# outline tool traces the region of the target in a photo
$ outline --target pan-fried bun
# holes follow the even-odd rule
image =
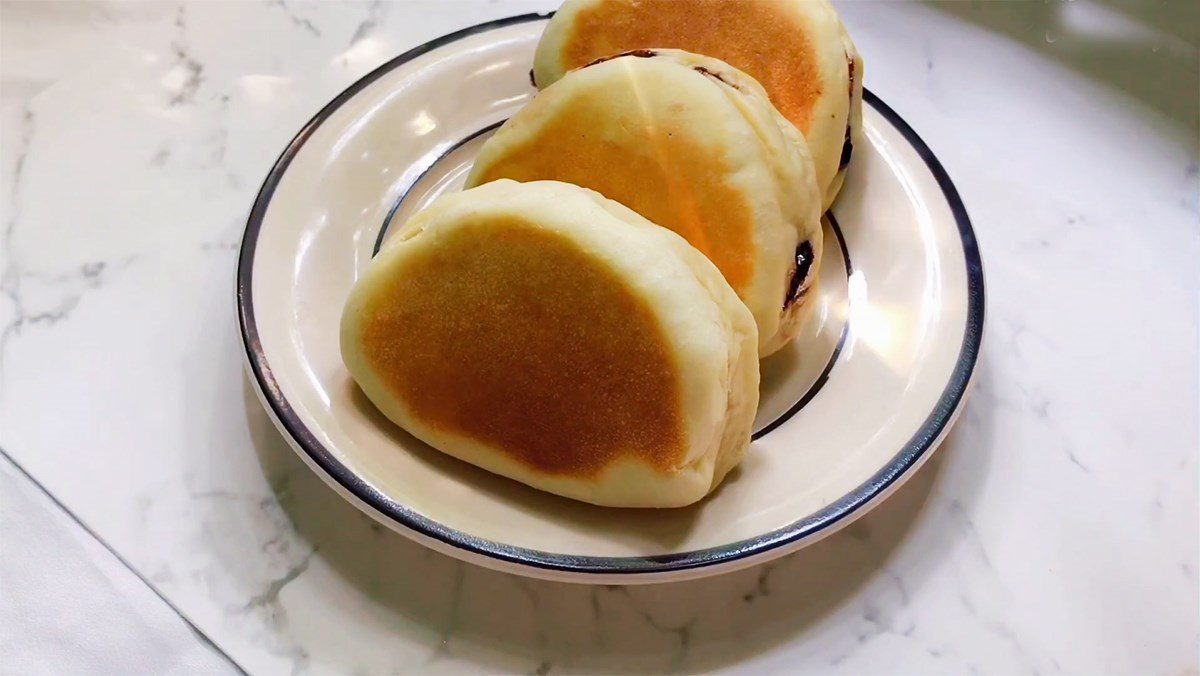
[[[524,183],[502,180],[444,197],[413,217],[362,273],[345,306],[341,329],[342,358],[356,383],[389,419],[437,449],[488,470],[544,490],[599,505],[631,507],[673,507],[692,503],[707,495],[744,456],[758,400],[757,332],[751,315],[710,262],[678,236],[591,191],[554,181]]]
[[[777,109],[805,135],[811,147],[825,209],[831,204],[841,186],[854,144],[861,132],[862,60],[833,7],[826,0],[566,0],[550,21],[535,54],[534,77],[537,87],[548,87],[570,71],[604,57],[633,50],[675,48],[718,58],[749,74],[763,85]]]
[[[610,58],[575,71],[544,90],[483,145],[466,183],[469,187],[500,178],[563,181],[587,187],[621,203],[655,223],[679,233],[714,262],[754,316],[759,328],[759,356],[771,354],[794,336],[810,304],[807,290],[817,271],[821,249],[820,200],[813,165],[804,139],[771,105],[764,91],[753,79],[719,60],[675,50],[648,50]]]

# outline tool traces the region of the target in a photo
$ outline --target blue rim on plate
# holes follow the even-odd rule
[[[275,189],[293,159],[319,125],[347,100],[389,71],[432,50],[471,35],[514,24],[547,19],[551,14],[532,13],[486,22],[445,35],[403,53],[356,81],[317,113],[289,143],[268,174],[253,205],[242,242],[237,269],[236,296],[241,334],[251,371],[275,417],[311,460],[350,494],[407,529],[465,551],[525,567],[584,574],[653,574],[715,566],[753,557],[830,530],[892,486],[928,453],[952,420],[968,387],[980,350],[984,320],[984,281],[980,254],[966,209],[948,174],[927,145],[901,117],[870,91],[864,90],[864,99],[904,136],[921,157],[939,185],[955,219],[963,247],[968,288],[966,326],[960,352],[946,388],[922,426],[884,468],[837,501],[793,524],[759,536],[713,548],[663,555],[640,557],[574,556],[505,545],[445,527],[400,504],[361,479],[325,448],[304,424],[280,390],[261,346],[252,303],[252,270],[258,234]],[[794,406],[786,416],[793,414],[801,406]]]

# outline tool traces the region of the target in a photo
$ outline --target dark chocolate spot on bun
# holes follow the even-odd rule
[[[529,80],[532,86],[536,88],[538,87],[535,76],[534,70],[531,68],[529,71]]]
[[[848,124],[846,131],[843,146],[839,163],[839,171],[843,170],[849,165],[853,150],[853,145],[851,135],[851,128]]]
[[[595,65],[606,61],[626,56],[631,56],[639,58],[649,58],[654,57],[658,54],[655,50],[647,49],[634,49],[598,58],[586,64],[584,67]]]
[[[839,171],[844,170],[849,163],[852,155],[853,147],[851,135],[852,135],[852,122],[850,116],[853,110],[853,99],[854,95],[856,70],[854,60],[847,54],[849,70],[849,95],[851,103],[851,107],[847,116],[847,123],[844,142],[839,163]]]
[[[737,90],[741,91],[741,88],[737,85],[727,80],[719,73],[713,71],[703,66],[694,66],[693,69],[698,72],[718,81]]]
[[[811,271],[815,258],[811,241],[805,240],[799,244],[795,252],[795,258],[796,266],[793,273],[783,307],[785,310],[802,297],[807,290],[809,286],[806,282]]]

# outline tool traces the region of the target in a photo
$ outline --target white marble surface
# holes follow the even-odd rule
[[[589,587],[542,583],[485,571],[431,553],[368,522],[301,465],[274,430],[245,383],[233,309],[234,251],[257,185],[286,141],[312,113],[354,79],[403,49],[460,27],[554,3],[463,2],[338,3],[2,3],[0,12],[0,446],[245,672],[584,672],[659,671],[995,673],[1191,673],[1200,643],[1197,570],[1198,276],[1197,13],[1192,3],[842,4],[843,14],[868,64],[867,84],[917,128],[953,175],[975,222],[988,274],[988,331],[974,398],[943,450],[898,495],[848,530],[772,565],[701,581],[643,588]],[[157,598],[47,499],[43,503],[48,568],[90,550],[88,572],[68,572],[77,604],[108,606],[95,622],[136,624],[144,651],[123,664],[81,662],[82,639],[38,648],[56,621],[65,637],[80,631],[53,575],[32,575],[26,548],[6,525],[0,543],[1,605],[27,600],[0,625],[0,671],[144,670],[232,668],[186,629]],[[43,498],[11,467],[3,473],[5,524],[25,518],[21,502]],[[123,575],[129,607],[105,602],[103,580]],[[164,650],[176,661],[147,661],[146,652]],[[28,602],[40,584],[48,603]]]

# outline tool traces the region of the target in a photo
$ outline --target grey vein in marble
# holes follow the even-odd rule
[[[316,38],[321,37],[321,31],[312,21],[306,18],[299,16],[286,0],[271,0],[269,4],[282,10],[293,25],[304,30],[312,36]]]
[[[271,606],[274,612],[280,612],[277,607],[279,595],[286,586],[297,578],[307,570],[313,556],[317,551],[315,547],[298,562],[277,579],[271,581],[263,592],[250,599],[245,608],[250,609]]]
[[[173,107],[188,104],[193,102],[200,87],[204,80],[204,65],[192,56],[186,39],[187,25],[187,5],[181,5],[176,12],[174,23],[176,34],[171,44],[171,48],[175,61],[175,66],[183,70],[183,77],[169,98],[169,105]]]
[[[350,38],[349,44],[353,45],[362,39],[372,34],[378,27],[383,20],[387,13],[389,5],[384,3],[383,0],[374,0],[368,5],[366,17],[357,25]]]
[[[0,290],[9,300],[10,309],[0,333],[0,397],[4,396],[5,365],[8,343],[31,326],[49,328],[69,318],[86,293],[101,288],[115,275],[136,261],[136,256],[130,256],[112,265],[104,261],[87,262],[72,273],[51,275],[21,270],[15,262],[10,261],[0,279]],[[53,300],[48,303],[43,299],[35,309],[27,297],[32,287],[48,294]],[[12,229],[6,231],[5,242],[11,241]]]

